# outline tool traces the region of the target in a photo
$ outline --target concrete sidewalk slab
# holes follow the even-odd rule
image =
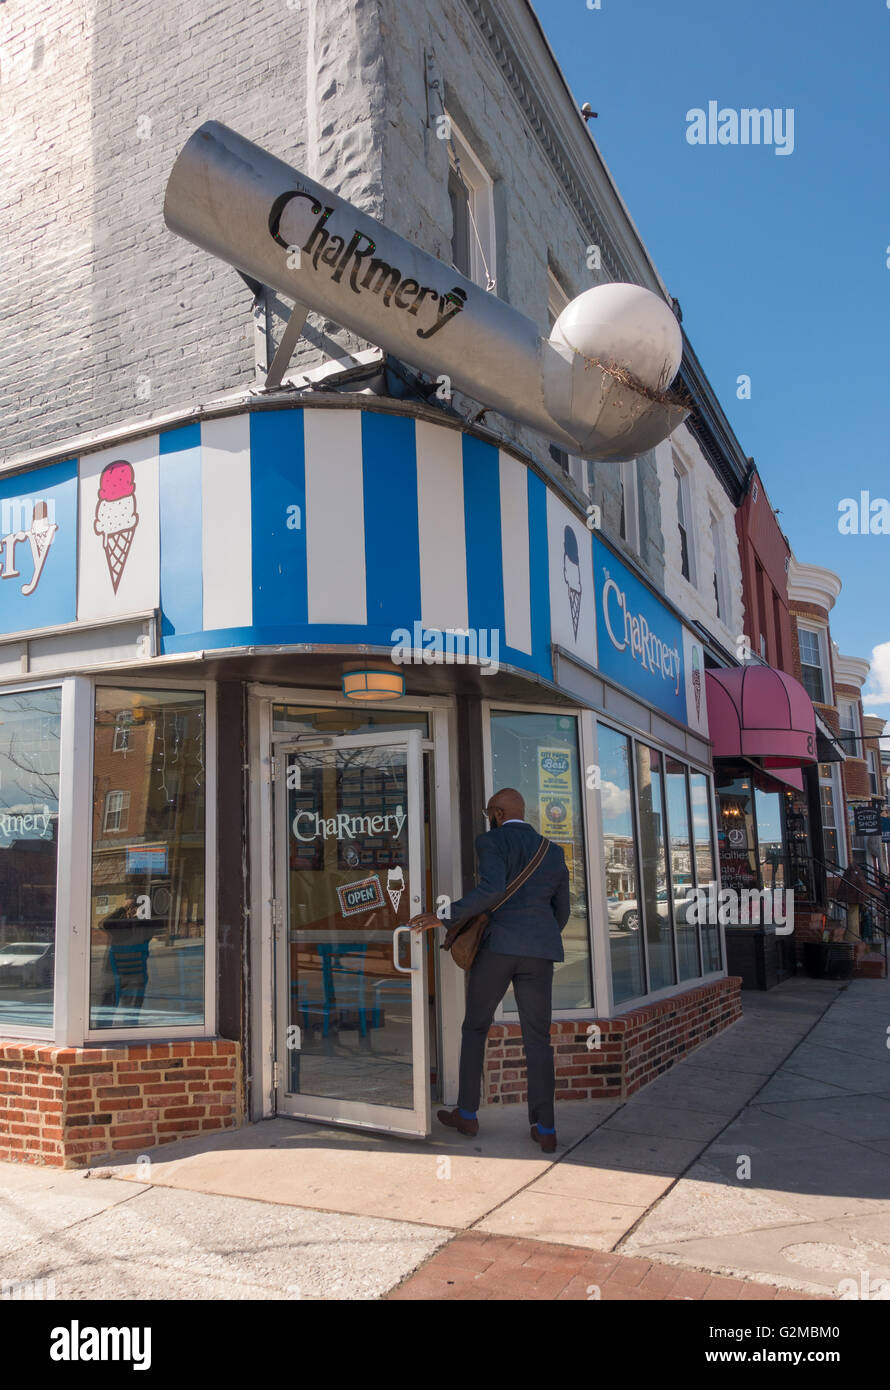
[[[56,1299],[259,1300],[378,1299],[412,1272],[452,1236],[451,1230],[302,1210],[298,1208],[159,1188],[146,1190],[131,1183],[92,1181],[75,1174],[84,1189],[126,1188],[130,1201],[119,1200],[93,1216],[84,1211],[62,1228],[57,1221],[41,1240],[30,1240],[0,1258],[0,1278],[16,1282],[53,1278]]]
[[[285,1119],[269,1120],[232,1132],[162,1147],[151,1153],[152,1184],[311,1208],[460,1228],[468,1227],[551,1168],[552,1162],[531,1140],[525,1106],[487,1107],[480,1112],[480,1134],[471,1140],[436,1123],[436,1132],[427,1143]],[[614,1114],[616,1102],[583,1102],[559,1107],[560,1152]],[[142,1175],[131,1155],[109,1166],[116,1176],[125,1180]]]
[[[3,1163],[0,1167],[0,1268],[5,1268],[5,1256],[60,1234],[70,1227],[93,1218],[147,1190],[145,1185],[118,1181],[84,1181],[84,1173]]]
[[[886,1046],[890,993],[887,981],[854,980],[745,1109],[707,1148],[702,1157],[621,1242],[620,1249],[673,1263],[749,1278],[780,1278],[791,1286],[836,1295],[840,1279],[890,1280],[890,1113],[890,1054]]]

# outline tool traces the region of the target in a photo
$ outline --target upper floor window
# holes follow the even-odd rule
[[[878,763],[878,754],[873,750],[868,750],[868,762],[869,784],[870,794],[874,797],[880,797],[881,793],[880,786],[880,775]]]
[[[130,797],[130,792],[126,790],[112,790],[107,793],[105,799],[103,823],[103,833],[113,833],[127,830],[128,825]]]
[[[859,734],[858,719],[858,711],[854,702],[843,700],[839,700],[838,705],[839,721],[841,734],[840,741],[845,753],[853,757],[862,757]]]
[[[640,538],[637,461],[633,459],[619,463],[620,511],[619,531],[621,539],[626,542],[628,548],[636,553],[640,552]]]
[[[828,703],[830,685],[827,679],[824,646],[819,629],[811,629],[799,625],[798,629],[800,656],[802,669],[802,684],[812,700],[818,703]]]
[[[448,187],[452,213],[452,262],[455,268],[483,288],[493,289],[495,284],[495,231],[493,181],[450,116],[450,126]]]
[[[677,490],[677,520],[680,543],[681,561],[681,572],[684,578],[694,584],[694,556],[690,530],[691,512],[688,475],[681,468],[675,452],[674,457],[674,474]]]
[[[572,478],[583,491],[589,492],[588,471],[580,457],[570,453],[560,445],[551,442],[549,449],[550,456],[556,465]],[[552,270],[548,266],[547,275],[547,321],[548,331],[552,330],[554,323],[571,300]]]
[[[718,517],[713,513],[710,513],[710,526],[714,560],[713,583],[717,618],[728,623],[729,616],[728,609],[726,568],[722,534]]]

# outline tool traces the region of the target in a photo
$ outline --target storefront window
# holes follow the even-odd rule
[[[699,889],[706,889],[716,882],[715,862],[712,837],[710,793],[709,781],[706,774],[690,771],[690,791],[695,852],[696,884]],[[707,920],[700,925],[703,970],[706,974],[721,968],[721,957],[719,924]]]
[[[728,771],[717,776],[718,824],[718,840],[722,888],[737,891],[759,889],[760,885],[757,855],[751,776],[739,776]]]
[[[755,787],[755,804],[761,884],[763,888],[776,889],[785,887],[785,856],[782,820],[781,793],[777,792],[768,792]]]
[[[641,918],[638,893],[637,850],[633,813],[633,790],[629,739],[606,725],[598,725],[597,739],[601,786],[600,791],[613,1000],[619,1003],[645,994],[645,980],[640,922]]]
[[[59,688],[0,695],[0,1026],[49,1027],[53,1025],[61,705]]]
[[[96,688],[92,835],[90,1017],[91,1028],[202,1026],[204,1019],[205,877],[205,700],[199,692]]]
[[[662,755],[644,744],[637,744],[637,774],[639,811],[641,876],[643,891],[644,917],[649,961],[650,991],[658,991],[676,982],[672,938],[672,912],[667,868],[662,792]]]
[[[823,846],[824,857],[829,867],[836,865],[844,866],[841,854],[839,818],[837,814],[838,798],[835,787],[835,776],[832,763],[819,764],[819,783],[822,818]]]
[[[493,788],[514,787],[525,799],[527,822],[562,848],[569,869],[571,914],[562,935],[565,961],[555,965],[553,984],[553,1010],[574,1010],[592,1007],[585,845],[576,717],[551,714],[493,712],[491,726]],[[506,1012],[517,1011],[511,990],[503,1000]]]
[[[685,764],[666,756],[665,761],[668,827],[674,918],[677,939],[679,974],[681,980],[697,977],[701,974],[696,924],[688,922],[690,906],[696,901],[690,896],[695,885],[687,792],[687,778]]]

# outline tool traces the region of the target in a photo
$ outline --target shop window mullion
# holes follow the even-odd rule
[[[692,876],[693,889],[697,891],[700,887],[699,880],[697,848],[691,791],[690,769],[688,764],[684,764],[685,773],[684,777],[688,824],[689,828],[690,868]],[[701,936],[701,909],[697,912],[696,935],[698,975],[700,978],[704,973],[704,954]],[[701,898],[696,899],[701,905]]]
[[[92,819],[88,794],[92,783],[93,682],[84,677],[72,677],[62,683],[59,823],[54,1038],[61,1046],[83,1046],[87,1015],[89,947],[91,842]]]
[[[638,795],[637,756],[637,739],[629,738],[630,756],[628,760],[628,768],[631,791],[631,801],[634,829],[634,850],[636,865],[637,899],[637,907],[639,919],[639,932],[642,949],[644,984],[644,994],[648,995],[651,991],[648,945],[648,925],[642,869],[642,847]]]

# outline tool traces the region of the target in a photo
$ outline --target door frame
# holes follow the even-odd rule
[[[249,957],[247,995],[248,1117],[252,1122],[278,1114],[273,1072],[276,1021],[274,1013],[272,903],[275,897],[272,761],[276,745],[294,737],[284,732],[272,735],[272,708],[274,704],[358,711],[355,702],[331,691],[254,683],[248,685],[248,755],[246,771],[249,785]],[[422,741],[422,751],[432,753],[430,785],[432,822],[434,826],[431,869],[434,893],[457,899],[462,893],[456,748],[456,704],[451,696],[400,699],[398,709],[429,714],[429,738]],[[465,995],[464,977],[447,952],[436,951],[438,1056],[441,1096],[445,1105],[457,1103],[460,1037]],[[431,951],[443,934],[441,930],[427,941]],[[379,708],[393,710],[393,704],[382,702]]]
[[[277,1063],[277,1114],[348,1127],[370,1128],[410,1137],[428,1137],[430,1130],[429,1057],[429,1024],[425,934],[410,933],[411,1058],[413,1104],[410,1108],[288,1090],[286,1037],[293,1020],[291,1013],[291,977],[286,958],[291,932],[288,875],[290,836],[287,776],[288,758],[298,757],[300,752],[375,749],[404,750],[406,779],[408,909],[410,917],[428,908],[422,899],[425,882],[423,738],[419,730],[380,731],[375,733],[292,735],[275,745],[279,771],[275,783],[274,809],[276,893],[278,912],[275,923],[276,1025],[273,1036]],[[393,960],[399,951],[396,927],[390,934]]]

